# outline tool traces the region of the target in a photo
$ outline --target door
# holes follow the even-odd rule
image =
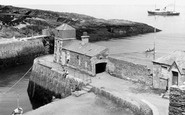
[[[172,85],[178,85],[178,72],[172,71]]]
[[[96,68],[95,71],[96,69],[96,74],[104,72],[106,69],[106,64],[108,63],[103,62],[105,63],[98,63],[96,64]]]

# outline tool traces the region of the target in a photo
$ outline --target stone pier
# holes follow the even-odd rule
[[[79,72],[74,75],[76,75],[74,78],[73,74],[75,73],[70,74],[73,70],[69,68],[65,67],[53,62],[53,55],[47,55],[49,56],[45,56],[37,58],[34,61],[33,67],[28,88],[28,93],[32,104],[34,105],[34,102],[38,102],[38,100],[41,104],[42,105],[34,106],[33,105],[33,109],[34,109],[49,103],[52,101],[53,97],[58,98],[64,98],[69,96],[74,93],[73,92],[77,91],[81,91],[87,85],[92,87],[90,91],[97,95],[102,96],[113,102],[121,107],[130,109],[132,111],[136,114],[139,115],[158,115],[154,113],[153,108],[144,101],[138,99],[130,95],[129,97],[128,92],[122,91],[111,90],[106,84],[110,84],[112,80],[110,79],[116,79],[115,83],[120,78],[111,77],[108,73],[104,75],[105,74],[100,74],[101,78],[97,76],[98,77],[93,77],[89,81],[89,77],[88,79],[86,78],[91,76],[86,75],[83,73]],[[62,70],[64,69],[68,69],[70,73],[66,76],[64,71]],[[112,84],[113,89],[117,87],[115,84]],[[81,79],[80,76],[84,76]],[[108,75],[107,77],[106,79],[106,75]],[[105,78],[105,82],[104,84],[104,80]],[[99,80],[100,82],[96,81]]]
[[[34,62],[30,79],[28,87],[28,94],[32,105],[36,105],[33,103],[38,102],[42,105],[33,106],[33,110],[34,109],[41,106],[51,102],[53,97],[58,98],[64,98],[72,94],[70,93],[76,90],[81,90],[84,85],[85,85],[82,81],[81,79],[75,78],[70,76],[66,76],[65,73],[60,65],[53,63],[51,62],[53,61],[49,61],[43,60],[47,58],[36,58],[34,61]]]

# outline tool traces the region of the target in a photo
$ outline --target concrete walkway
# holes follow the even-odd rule
[[[158,115],[156,114],[163,115],[168,115],[168,111],[169,101],[168,99],[164,99],[159,96],[159,95],[149,92],[142,92],[139,90],[146,90],[144,89],[148,87],[143,86],[141,84],[133,83],[132,82],[123,80],[112,76],[105,72],[104,73],[98,74],[96,77],[92,78],[92,82],[91,85],[101,88],[102,88],[116,95],[119,93],[120,96],[126,97],[130,97],[136,99],[138,99],[148,104],[153,109],[155,113],[154,115]]]

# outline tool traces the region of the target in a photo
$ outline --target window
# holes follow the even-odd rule
[[[81,65],[81,62],[79,58],[78,62],[79,60],[79,65]]]
[[[87,62],[85,62],[85,68],[87,68]]]
[[[103,56],[99,56],[100,61],[102,58],[103,60]]]
[[[81,61],[80,60],[79,55],[77,55],[78,64],[81,65]]]
[[[67,51],[67,63],[69,63],[70,59],[70,53],[71,52]]]

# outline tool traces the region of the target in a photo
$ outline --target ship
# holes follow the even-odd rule
[[[148,14],[151,15],[156,15],[169,16],[176,16],[180,15],[180,12],[176,12],[175,9],[175,0],[174,1],[173,5],[172,3],[173,7],[173,11],[171,8],[171,10],[167,10],[167,7],[172,5],[165,6],[164,8],[160,9],[158,7],[157,9],[155,4],[155,9],[153,10],[148,10]]]

